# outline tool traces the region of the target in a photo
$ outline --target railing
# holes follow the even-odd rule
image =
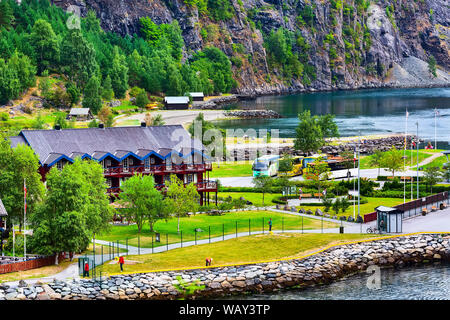
[[[408,202],[393,207],[403,211],[403,218],[406,218],[417,215],[420,215],[422,210],[424,207],[428,209],[434,204],[438,204],[440,202],[447,202],[448,205],[449,199],[448,192],[442,192],[440,193]],[[364,224],[371,221],[375,221],[377,218],[377,211],[364,215]]]
[[[134,166],[129,166],[124,168],[123,166],[113,167],[104,168],[104,175],[110,176],[114,175],[125,174],[150,173],[172,173],[192,171],[205,171],[212,170],[212,164],[208,163],[202,164],[179,164],[165,165],[165,164],[145,166],[146,165]]]
[[[217,185],[216,181],[206,180],[198,183],[194,183],[196,186],[198,191],[216,191],[217,189]],[[107,189],[107,193],[112,194],[119,194],[122,190],[118,187],[112,187]],[[157,190],[161,190],[165,188],[165,184],[158,184],[154,186]],[[185,183],[186,186],[189,183]]]

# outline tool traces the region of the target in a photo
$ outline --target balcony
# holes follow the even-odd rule
[[[179,173],[179,174],[195,172],[203,172],[212,170],[212,164],[208,163],[202,164],[177,164],[167,165],[163,164],[159,165],[143,166],[145,165],[125,167],[121,166],[104,168],[104,176],[117,176],[139,174],[164,174],[162,173],[174,174]]]
[[[199,192],[216,192],[217,190],[217,185],[216,181],[206,180],[195,184]],[[116,187],[112,187],[107,189],[107,193],[110,195],[116,195],[120,193],[121,192],[120,188]],[[155,184],[155,188],[159,190],[163,190],[165,186],[164,184],[157,184],[156,186]]]

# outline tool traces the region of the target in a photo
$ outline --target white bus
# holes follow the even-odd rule
[[[276,176],[278,173],[280,156],[278,155],[265,155],[254,160],[253,167],[252,165],[253,175],[254,177],[265,176],[271,176],[269,177]]]

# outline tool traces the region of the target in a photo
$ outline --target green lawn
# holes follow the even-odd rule
[[[367,197],[368,203],[362,204],[360,206],[360,212],[361,216],[375,211],[374,208],[380,205],[390,207],[404,203],[403,202],[403,198],[381,198]],[[298,206],[297,209],[302,208],[306,210],[310,209],[314,212],[318,208],[324,212],[324,206]],[[346,215],[345,216],[353,215],[354,205],[353,207],[353,203],[344,213],[341,210],[338,214],[338,216]],[[329,213],[332,216],[336,214],[331,207]],[[358,211],[358,207],[356,202],[355,209],[355,213],[357,217]]]
[[[227,177],[235,177],[252,176],[252,161],[236,161],[238,162],[217,163],[213,163],[213,169],[210,173],[210,178]]]
[[[322,226],[322,221],[317,219],[303,218],[293,215],[269,211],[243,211],[226,213],[220,216],[211,216],[204,214],[199,214],[189,217],[184,217],[180,219],[180,228],[183,233],[177,234],[177,219],[173,218],[166,221],[158,221],[153,229],[161,235],[161,243],[154,243],[154,246],[162,246],[167,244],[180,242],[182,237],[183,241],[191,241],[195,240],[195,229],[200,229],[203,231],[197,233],[197,240],[209,238],[209,230],[211,233],[211,237],[216,237],[228,234],[232,234],[236,233],[236,226],[238,232],[248,232],[250,227],[250,231],[259,231],[263,230],[268,231],[268,221],[271,217],[273,224],[273,230],[294,230],[309,229],[320,229]],[[138,246],[150,248],[152,245],[152,236],[155,234],[150,232],[148,223],[144,227],[139,238],[136,225],[122,226],[113,226],[109,232],[97,236],[97,239],[116,242],[118,239],[121,244],[126,244],[126,239],[128,239],[128,244],[134,246]],[[323,228],[333,228],[338,226],[338,224],[324,221]]]
[[[256,206],[263,206],[262,195],[262,193],[252,192],[219,192],[218,197],[226,198],[230,196],[234,199],[238,199],[241,197],[245,198],[246,200],[250,201]],[[264,205],[267,206],[271,206],[276,205],[271,201],[276,197],[278,197],[282,195],[281,193],[265,193],[264,196]]]
[[[412,158],[412,166],[417,165],[417,153],[416,151],[406,150],[405,154],[407,157],[406,162],[406,166],[411,166],[411,156]],[[360,167],[361,169],[365,169],[376,168],[374,167],[369,165],[370,160],[373,156],[371,155],[369,156],[361,157],[360,163]],[[419,163],[426,159],[427,158],[432,156],[432,152],[428,152],[431,150],[420,150],[419,148]]]
[[[430,163],[426,165],[423,166],[423,168],[433,167],[437,167],[442,168],[444,163],[447,163],[448,161],[446,156],[444,155],[445,156],[441,156],[435,159]]]
[[[204,259],[207,257],[213,257],[213,262],[212,267],[222,265],[231,265],[263,262],[273,260],[289,258],[295,258],[325,247],[328,245],[346,242],[374,238],[379,235],[353,234],[288,234],[272,234],[256,235],[227,240],[220,242],[176,249],[161,253],[146,255],[127,256],[125,260],[124,273],[128,273],[149,272],[158,270],[177,269],[186,269],[204,267]],[[120,273],[118,264],[106,264],[101,267],[101,271],[107,271],[109,274]],[[140,262],[136,264],[126,264],[127,259]]]

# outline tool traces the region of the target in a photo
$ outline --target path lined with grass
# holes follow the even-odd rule
[[[206,257],[213,257],[213,266],[224,265],[235,265],[249,263],[261,263],[269,260],[291,258],[299,257],[313,250],[317,250],[328,245],[341,243],[347,241],[361,240],[379,237],[379,235],[343,234],[321,234],[313,233],[305,234],[283,233],[276,233],[274,234],[255,235],[222,241],[217,243],[198,245],[154,254],[136,255],[125,257],[125,261],[130,260],[137,261],[137,264],[129,265],[125,264],[124,269],[124,273],[152,272],[152,271],[172,269],[189,269],[193,268],[204,267],[204,261]],[[117,264],[106,264],[99,268],[111,274],[118,273],[120,270]]]
[[[302,218],[288,213],[268,211],[239,211],[237,212],[231,212],[216,216],[204,214],[199,214],[188,217],[182,217],[180,220],[180,233],[177,232],[177,219],[174,218],[167,221],[161,220],[156,223],[154,227],[155,232],[151,232],[148,225],[146,225],[139,236],[136,225],[122,226],[112,226],[108,233],[98,235],[96,239],[104,241],[105,246],[112,242],[116,242],[115,246],[117,246],[117,240],[126,250],[126,245],[136,247],[147,248],[151,248],[153,239],[153,247],[165,246],[178,243],[213,238],[218,237],[223,238],[224,235],[246,234],[263,231],[267,232],[269,228],[268,223],[270,217],[272,220],[273,228],[277,230],[307,230],[336,228],[338,225],[334,222],[325,221],[322,227],[322,222],[312,218]],[[160,242],[156,242],[155,233],[156,232],[160,233]]]

